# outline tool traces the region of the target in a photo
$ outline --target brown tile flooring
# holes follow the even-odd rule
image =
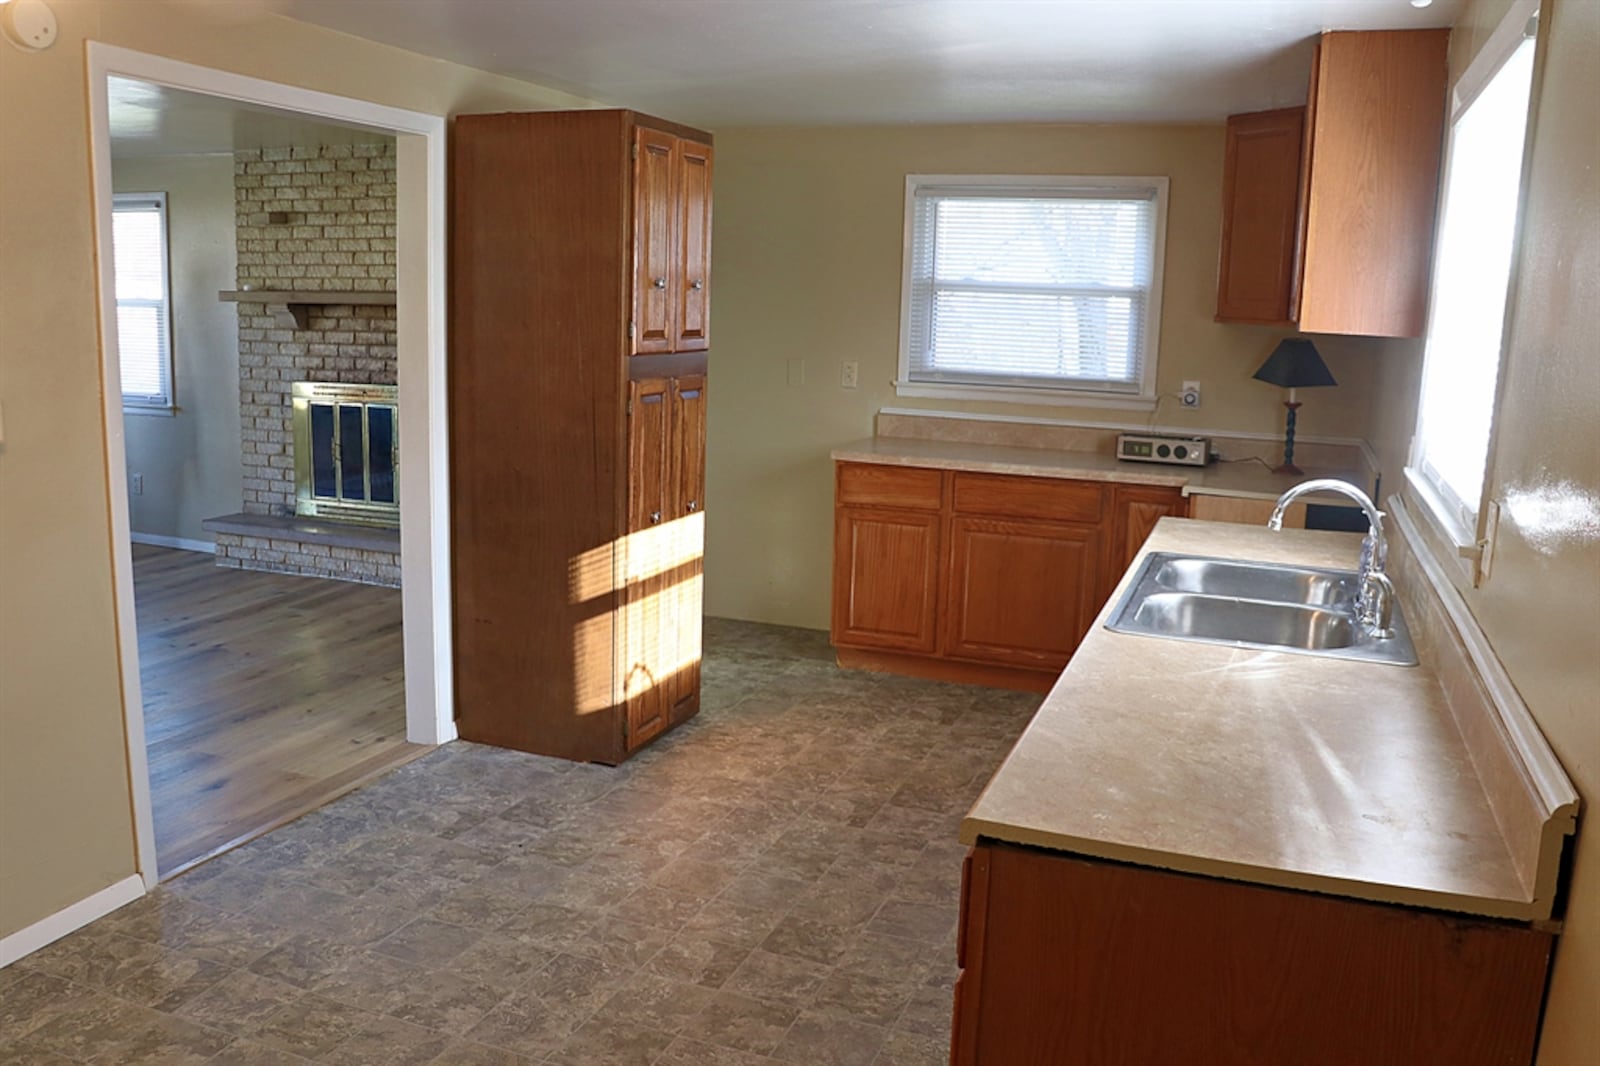
[[[621,768],[576,765],[467,743],[452,744],[304,818],[173,880],[151,895],[0,972],[0,1063],[585,1064],[589,1066],[738,1066],[776,1062],[814,1066],[942,1066],[946,1064],[961,848],[956,825],[1038,704],[1038,696],[837,670],[821,633],[711,620],[707,626],[704,709],[697,719]]]

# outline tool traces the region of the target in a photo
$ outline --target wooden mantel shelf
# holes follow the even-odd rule
[[[309,308],[313,306],[338,305],[366,306],[377,305],[395,305],[397,301],[396,293],[391,291],[347,291],[331,290],[319,291],[250,289],[252,290],[219,290],[219,301],[264,304],[280,327],[306,329],[309,321]]]

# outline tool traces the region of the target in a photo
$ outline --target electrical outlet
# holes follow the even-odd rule
[[[847,389],[853,389],[857,387],[858,381],[858,363],[854,361],[846,361],[842,364],[841,379],[841,387]]]
[[[1181,405],[1185,408],[1199,408],[1201,404],[1200,382],[1191,380],[1182,382],[1180,394]]]
[[[130,493],[133,495],[142,495],[144,486],[144,479],[142,473],[132,473],[130,476]]]

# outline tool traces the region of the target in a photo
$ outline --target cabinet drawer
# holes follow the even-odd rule
[[[942,499],[943,472],[933,469],[854,463],[839,463],[837,469],[837,503],[841,505],[864,505],[897,508],[939,510]]]
[[[1086,523],[1099,523],[1102,514],[1104,487],[1097,483],[1044,478],[963,473],[954,474],[954,511],[962,513]]]

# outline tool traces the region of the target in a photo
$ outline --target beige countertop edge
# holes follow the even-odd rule
[[[943,469],[971,472],[1160,486],[1179,488],[1184,496],[1206,495],[1248,499],[1274,500],[1290,486],[1315,477],[1333,477],[1359,484],[1360,476],[1351,471],[1311,468],[1301,475],[1277,475],[1253,463],[1240,469],[1219,464],[1191,467],[1121,461],[1110,455],[904,438],[870,438],[837,447],[830,453],[833,461]],[[1318,494],[1307,501],[1348,504],[1350,500],[1338,495]]]
[[[1121,862],[1144,867],[1217,878],[1270,887],[1307,891],[1371,902],[1403,905],[1510,920],[1535,921],[1545,913],[1534,900],[1489,898],[1351,879],[1115,844],[1111,842],[1057,834],[1031,827],[998,823],[968,816],[961,824],[959,840],[970,846],[985,840],[1035,847],[1065,854]]]
[[[1192,836],[1149,847],[1121,841],[1118,834],[1090,835],[1072,830],[1073,814],[1054,829],[1038,825],[1038,815],[1056,817],[1069,809],[1047,799],[1043,810],[1034,799],[1051,784],[1039,781],[1034,749],[1049,752],[1061,729],[1075,730],[1079,712],[1092,710],[1077,701],[1092,695],[1101,664],[1080,668],[1076,654],[1046,697],[1034,719],[961,824],[960,840],[971,845],[979,837],[1154,867],[1375,902],[1398,903],[1482,916],[1529,921],[1548,918],[1550,903],[1517,876],[1503,835],[1488,813],[1485,784],[1474,775],[1472,800],[1485,809],[1431,834],[1433,840],[1462,835],[1443,871],[1433,871],[1429,881],[1455,879],[1462,890],[1418,887],[1410,882],[1311,870],[1291,864],[1229,859],[1218,853],[1229,845],[1219,837],[1206,844]],[[1140,659],[1158,664],[1163,653],[1201,660],[1208,671],[1225,664],[1228,650],[1216,645],[1177,642],[1113,632],[1104,627],[1149,552],[1167,551],[1268,562],[1353,569],[1360,540],[1358,534],[1299,530],[1270,533],[1264,528],[1163,517],[1092,624],[1080,648],[1103,649],[1113,658],[1147,640],[1156,645]],[[1300,670],[1311,690],[1336,678],[1384,678],[1384,671],[1402,671],[1436,689],[1438,682],[1431,662],[1410,668],[1259,651],[1264,661]],[[1449,718],[1441,689],[1428,701],[1433,707],[1414,706],[1408,714],[1444,727],[1434,739],[1455,750],[1434,756],[1440,766],[1467,754],[1465,741]],[[1120,704],[1157,690],[1146,684],[1125,692]],[[1389,849],[1415,847],[1424,838],[1385,841]],[[1421,807],[1433,810],[1442,796],[1411,796]],[[1381,859],[1369,865],[1376,876],[1383,865]]]

